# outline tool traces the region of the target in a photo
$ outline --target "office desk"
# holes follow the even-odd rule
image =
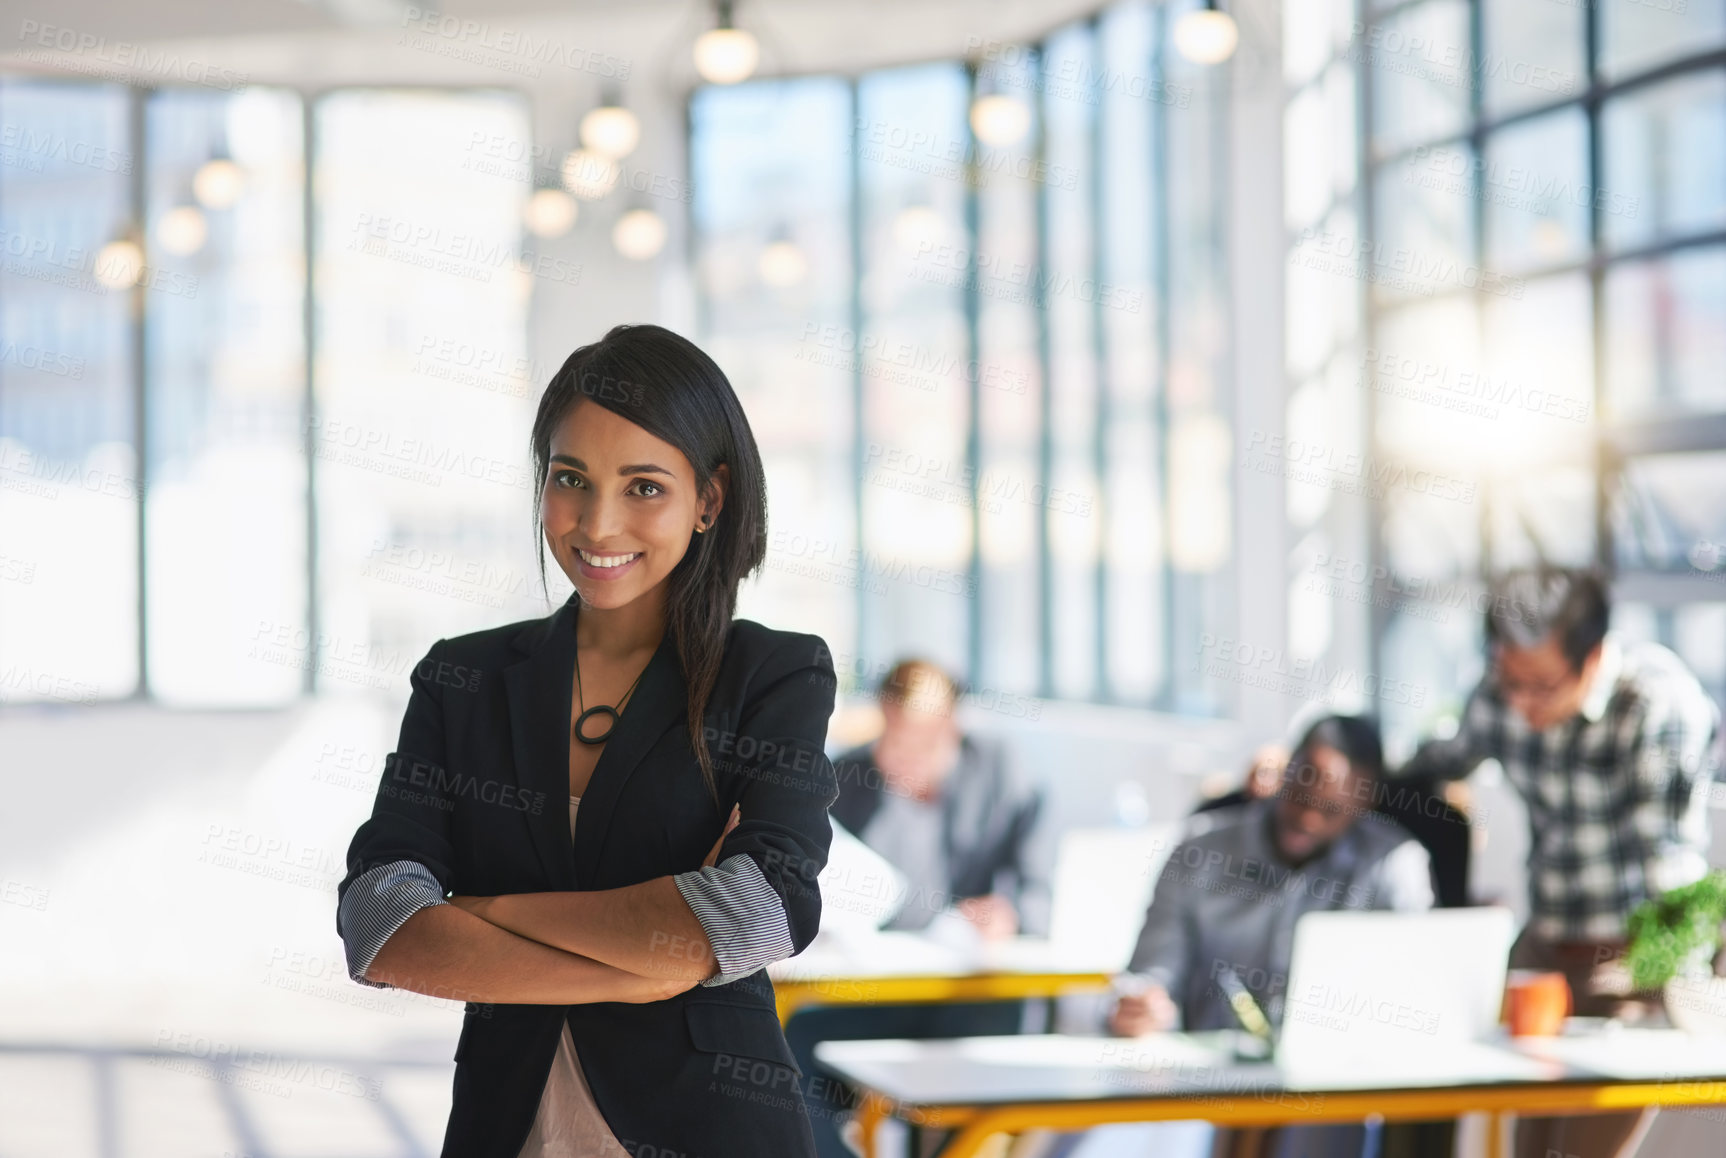
[[[813,944],[802,955],[768,965],[782,1026],[800,1009],[820,1005],[873,1005],[1052,998],[1068,992],[1105,990],[1119,967],[1086,955],[1065,951],[1040,938],[1012,938],[966,950],[939,944],[917,934],[892,932],[852,941]]]
[[[1500,1040],[1476,1045],[1419,1045],[1415,1038],[1402,1056],[1349,1059],[1304,1068],[1234,1060],[1227,1034],[1166,1035],[1134,1039],[1048,1035],[916,1041],[898,1040],[823,1042],[815,1048],[820,1063],[863,1093],[859,1114],[868,1154],[874,1155],[875,1126],[888,1115],[919,1127],[953,1130],[941,1158],[974,1158],[992,1136],[1042,1128],[1077,1130],[1108,1123],[1201,1119],[1228,1126],[1267,1126],[1317,1122],[1444,1119],[1478,1111],[1490,1115],[1488,1154],[1498,1158],[1503,1146],[1501,1119],[1506,1114],[1543,1115],[1726,1103],[1726,1038],[1693,1037],[1679,1031],[1626,1028],[1589,1037]]]

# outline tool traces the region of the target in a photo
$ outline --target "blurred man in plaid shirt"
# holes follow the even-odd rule
[[[1403,771],[1438,776],[1463,776],[1484,760],[1495,759],[1526,805],[1530,823],[1529,920],[1512,951],[1511,967],[1561,971],[1571,983],[1578,1014],[1640,1019],[1660,1008],[1660,995],[1629,993],[1619,966],[1629,912],[1642,900],[1705,875],[1710,840],[1708,806],[1717,760],[1718,708],[1676,654],[1658,644],[1631,642],[1608,630],[1609,601],[1604,580],[1594,572],[1545,567],[1508,573],[1493,584],[1485,621],[1489,661],[1486,673],[1467,701],[1455,738],[1422,746]],[[1595,1158],[1633,1154],[1652,1117],[1651,1110],[1580,1118],[1522,1119],[1516,1128],[1518,1158],[1545,1158],[1550,1154]]]

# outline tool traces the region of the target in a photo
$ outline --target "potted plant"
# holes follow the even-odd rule
[[[1628,918],[1628,943],[1625,962],[1634,988],[1641,990],[1663,988],[1668,1015],[1676,1027],[1695,1032],[1726,1033],[1726,978],[1714,977],[1713,961],[1721,945],[1721,923],[1726,920],[1726,871],[1714,870],[1695,882],[1669,890],[1639,905]]]

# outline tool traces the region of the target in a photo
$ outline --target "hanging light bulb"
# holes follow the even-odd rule
[[[238,200],[244,188],[245,180],[244,173],[236,163],[224,157],[214,157],[202,165],[194,176],[193,187],[194,196],[205,208],[217,210],[229,208]]]
[[[578,127],[581,144],[590,151],[614,159],[620,159],[632,152],[639,142],[640,128],[638,117],[614,98],[610,98],[583,116]]]
[[[933,207],[926,205],[912,205],[903,209],[895,216],[892,227],[895,243],[906,252],[918,252],[921,246],[936,244],[946,233],[946,222]]]
[[[615,184],[619,175],[619,167],[614,160],[590,149],[575,149],[566,156],[561,172],[562,181],[568,191],[583,200],[596,200],[605,196]]]
[[[96,278],[103,286],[112,289],[124,289],[135,285],[143,274],[144,258],[142,247],[131,236],[121,236],[107,243],[97,254],[93,271]]]
[[[1233,17],[1215,8],[1216,0],[1206,0],[1203,7],[1186,12],[1177,20],[1173,32],[1176,47],[1183,56],[1194,63],[1205,65],[1221,63],[1232,55],[1238,43],[1238,27]]]
[[[619,217],[612,230],[613,245],[620,254],[633,260],[649,260],[661,252],[667,239],[667,224],[653,209],[641,207],[630,210]]]
[[[769,285],[779,288],[789,287],[802,281],[807,272],[807,259],[799,246],[788,238],[781,238],[770,243],[762,250],[757,263],[758,272],[762,280]]]
[[[171,255],[181,257],[190,255],[201,249],[207,239],[207,223],[204,213],[195,205],[183,205],[169,211],[157,222],[156,239],[162,250]]]
[[[972,105],[969,118],[972,129],[978,140],[989,146],[1003,148],[1016,144],[1024,138],[1031,125],[1031,109],[1022,99],[1006,94],[994,93],[980,96]]]
[[[716,27],[704,32],[696,39],[693,49],[693,57],[696,70],[703,79],[713,84],[734,84],[746,79],[754,73],[759,60],[759,47],[754,35],[733,26],[731,0],[718,0]]]
[[[567,233],[577,219],[578,207],[576,200],[561,188],[537,188],[529,198],[524,208],[524,223],[529,232],[542,239],[552,239]]]

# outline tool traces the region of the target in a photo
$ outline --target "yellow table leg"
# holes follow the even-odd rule
[[[890,1106],[887,1100],[877,1093],[868,1090],[864,1095],[856,1114],[856,1120],[861,1131],[861,1142],[864,1158],[876,1158],[876,1145],[877,1127],[890,1114]]]
[[[1487,1112],[1486,1158],[1504,1158],[1505,1142],[1505,1115],[1502,1111],[1495,1110]]]

